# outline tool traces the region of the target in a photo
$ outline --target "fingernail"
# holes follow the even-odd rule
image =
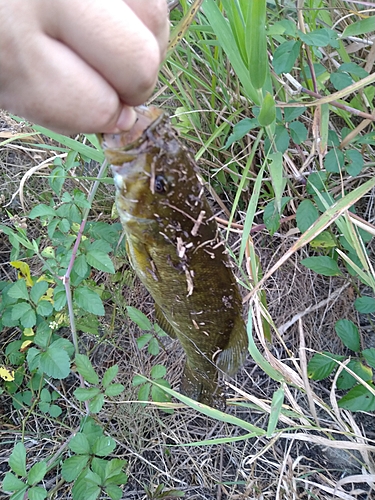
[[[130,130],[133,126],[137,118],[136,113],[133,107],[125,106],[124,106],[120,114],[115,127],[121,131],[126,131]]]

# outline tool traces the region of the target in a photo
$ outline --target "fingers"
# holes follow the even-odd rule
[[[109,82],[118,93],[122,101],[129,105],[137,105],[143,103],[150,95],[155,85],[159,66],[164,55],[168,36],[167,5],[165,0],[130,0],[126,3],[122,0],[111,0],[109,9],[108,3],[101,0],[87,0],[83,2],[75,0],[54,0],[56,12],[46,16],[44,28],[73,50]]]
[[[4,27],[0,41],[0,106],[41,125],[68,134],[79,132],[104,132],[111,133],[131,128],[135,120],[134,105],[142,104],[152,93],[156,80],[159,66],[166,50],[168,34],[167,10],[165,0],[113,0],[106,2],[99,0],[53,0],[35,0],[26,3],[22,0],[0,3],[0,21]]]

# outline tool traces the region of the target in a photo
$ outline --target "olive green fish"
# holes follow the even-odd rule
[[[244,361],[247,350],[247,335],[242,316],[242,301],[225,247],[211,209],[204,195],[204,188],[198,176],[194,160],[171,127],[168,117],[159,108],[137,108],[138,121],[129,132],[99,136],[106,158],[112,166],[117,193],[116,197],[117,207],[126,236],[130,260],[137,274],[154,299],[158,323],[172,336],[178,338],[186,354],[186,362],[180,389],[182,393],[200,402],[220,408],[225,408],[225,400],[222,389],[218,381],[218,369],[229,375],[235,374]]]

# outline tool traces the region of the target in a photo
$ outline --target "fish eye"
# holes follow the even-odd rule
[[[166,192],[167,181],[166,180],[162,175],[158,175],[155,177],[154,184],[154,188],[157,193],[161,194]]]

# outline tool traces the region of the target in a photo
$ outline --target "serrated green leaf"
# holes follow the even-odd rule
[[[121,500],[122,496],[122,489],[114,484],[109,484],[105,486],[105,490],[108,496],[113,500]]]
[[[110,396],[108,397],[113,397],[117,396],[123,392],[125,388],[122,384],[119,383],[115,383],[108,386],[105,391],[105,395]]]
[[[26,283],[24,279],[19,279],[7,290],[7,294],[11,297],[13,298],[20,299],[29,300],[29,298]]]
[[[70,371],[70,360],[67,352],[57,347],[53,347],[52,344],[46,351],[41,353],[39,357],[39,365],[41,370],[49,376],[56,379],[64,379],[69,375]]]
[[[73,457],[68,458],[62,463],[61,473],[63,478],[68,482],[73,481],[78,477],[86,466],[89,459],[89,455],[76,455]]]
[[[168,402],[171,400],[171,396],[167,393],[161,388],[155,385],[152,385],[151,390],[151,397],[154,402]],[[160,385],[170,388],[169,384],[166,380],[162,379],[156,379],[155,382],[156,382]]]
[[[48,287],[48,283],[45,281],[39,281],[33,285],[30,291],[30,297],[34,304],[37,304],[42,296],[47,292]]]
[[[153,338],[153,335],[151,334],[145,334],[136,339],[136,341],[137,345],[140,350],[146,345],[147,345],[149,341]]]
[[[89,358],[85,355],[78,353],[75,358],[75,363],[78,371],[87,382],[91,384],[96,385],[99,383],[99,379],[93,367]]]
[[[62,338],[58,338],[50,345],[54,347],[54,348],[58,348],[63,350],[67,352],[68,356],[71,358],[73,355],[75,351],[74,345],[68,339]]]
[[[31,467],[29,471],[27,480],[28,484],[33,486],[40,482],[44,477],[47,471],[46,461],[42,461],[36,463]]]
[[[127,465],[127,460],[119,459],[115,458],[107,462],[105,470],[105,476],[107,480],[113,477],[117,476],[122,473],[122,469]]]
[[[104,404],[104,394],[100,393],[90,400],[89,401],[89,408],[92,414],[93,413],[99,413],[101,410]]]
[[[21,492],[25,491],[28,487],[25,483],[18,478],[13,474],[13,473],[10,472],[6,473],[4,479],[2,483],[2,489],[7,492],[21,491]]]
[[[28,489],[28,492],[27,492],[29,500],[43,500],[47,497],[47,493],[46,489],[42,487],[35,486],[33,487]]]
[[[275,50],[272,63],[276,74],[289,73],[292,69],[299,54],[301,46],[301,41],[288,41],[284,42]]]
[[[77,432],[75,436],[73,436],[69,442],[69,448],[70,450],[78,455],[87,455],[91,452],[90,447],[88,439],[86,435],[82,432]]]
[[[29,219],[34,219],[38,217],[46,217],[55,216],[56,214],[56,210],[51,207],[44,204],[39,204],[32,209],[29,215]]]
[[[102,381],[102,384],[104,388],[108,387],[108,386],[114,379],[117,375],[119,369],[118,365],[114,365],[110,367],[109,367],[104,374]]]
[[[146,383],[142,386],[141,386],[138,392],[138,401],[146,402],[149,398],[151,388],[151,384],[150,383]]]
[[[80,401],[86,401],[91,399],[98,395],[100,393],[100,389],[96,387],[91,387],[89,388],[77,388],[74,392],[75,397]]]
[[[74,299],[77,305],[82,309],[93,314],[100,316],[104,316],[105,312],[103,304],[98,294],[93,291],[85,286],[79,286],[74,292]]]
[[[328,256],[318,256],[306,258],[301,261],[301,264],[317,273],[317,274],[321,274],[324,276],[340,276],[341,274],[340,270],[336,261]]]
[[[115,270],[112,262],[109,256],[105,253],[101,251],[92,249],[86,255],[86,259],[88,264],[96,269],[113,274],[115,274]]]
[[[100,494],[101,489],[99,485],[100,485],[101,481],[98,475],[93,473],[90,469],[85,469],[81,474],[76,480],[72,489],[73,500],[96,500]]]
[[[8,463],[13,472],[22,477],[27,477],[26,466],[26,450],[24,445],[21,441],[14,446],[14,447],[9,459]]]
[[[319,213],[314,204],[309,200],[303,200],[300,204],[297,209],[296,216],[296,220],[298,229],[303,233],[310,228],[313,223],[319,218]]]
[[[13,305],[11,309],[12,313],[12,318],[13,320],[17,320],[21,318],[24,314],[28,313],[31,309],[31,305],[27,302],[22,301]]]
[[[161,365],[156,365],[152,367],[151,372],[151,378],[155,379],[164,378],[167,372],[165,366]]]
[[[129,316],[131,320],[135,322],[142,330],[152,330],[152,325],[150,321],[145,314],[140,311],[140,310],[136,308],[131,306],[127,306],[126,309]]]
[[[102,457],[107,456],[114,451],[115,447],[116,447],[116,443],[112,437],[108,436],[102,436],[96,440],[93,446],[92,451],[96,456]]]
[[[353,388],[344,396],[338,401],[338,407],[346,409],[354,412],[356,411],[371,412],[375,411],[375,396],[366,389],[363,385],[359,384]],[[375,388],[371,382],[370,387]]]
[[[159,354],[160,349],[158,340],[156,338],[152,338],[149,343],[148,347],[148,351],[151,355],[155,356],[158,354]]]
[[[81,277],[86,277],[86,275],[89,269],[86,259],[86,257],[83,253],[76,258],[76,259],[74,263],[73,270]]]
[[[316,353],[309,362],[307,368],[308,376],[313,380],[322,380],[328,377],[338,365],[334,360],[342,361],[346,357],[342,356],[334,355],[325,351],[324,353]]]
[[[342,320],[337,321],[335,325],[335,331],[346,347],[355,352],[360,352],[360,337],[359,333],[358,328],[352,321],[344,319],[340,319]]]
[[[41,300],[38,304],[36,310],[37,314],[38,314],[41,316],[46,317],[50,316],[53,310],[53,304],[50,302],[46,300]]]
[[[49,409],[48,412],[49,413],[51,417],[55,418],[59,417],[62,413],[62,409],[58,405],[52,404]]]
[[[132,380],[132,386],[135,387],[144,383],[145,382],[144,377],[139,375],[135,375]]]
[[[356,299],[354,303],[354,306],[357,311],[364,314],[374,313],[375,311],[375,297],[364,296]]]

